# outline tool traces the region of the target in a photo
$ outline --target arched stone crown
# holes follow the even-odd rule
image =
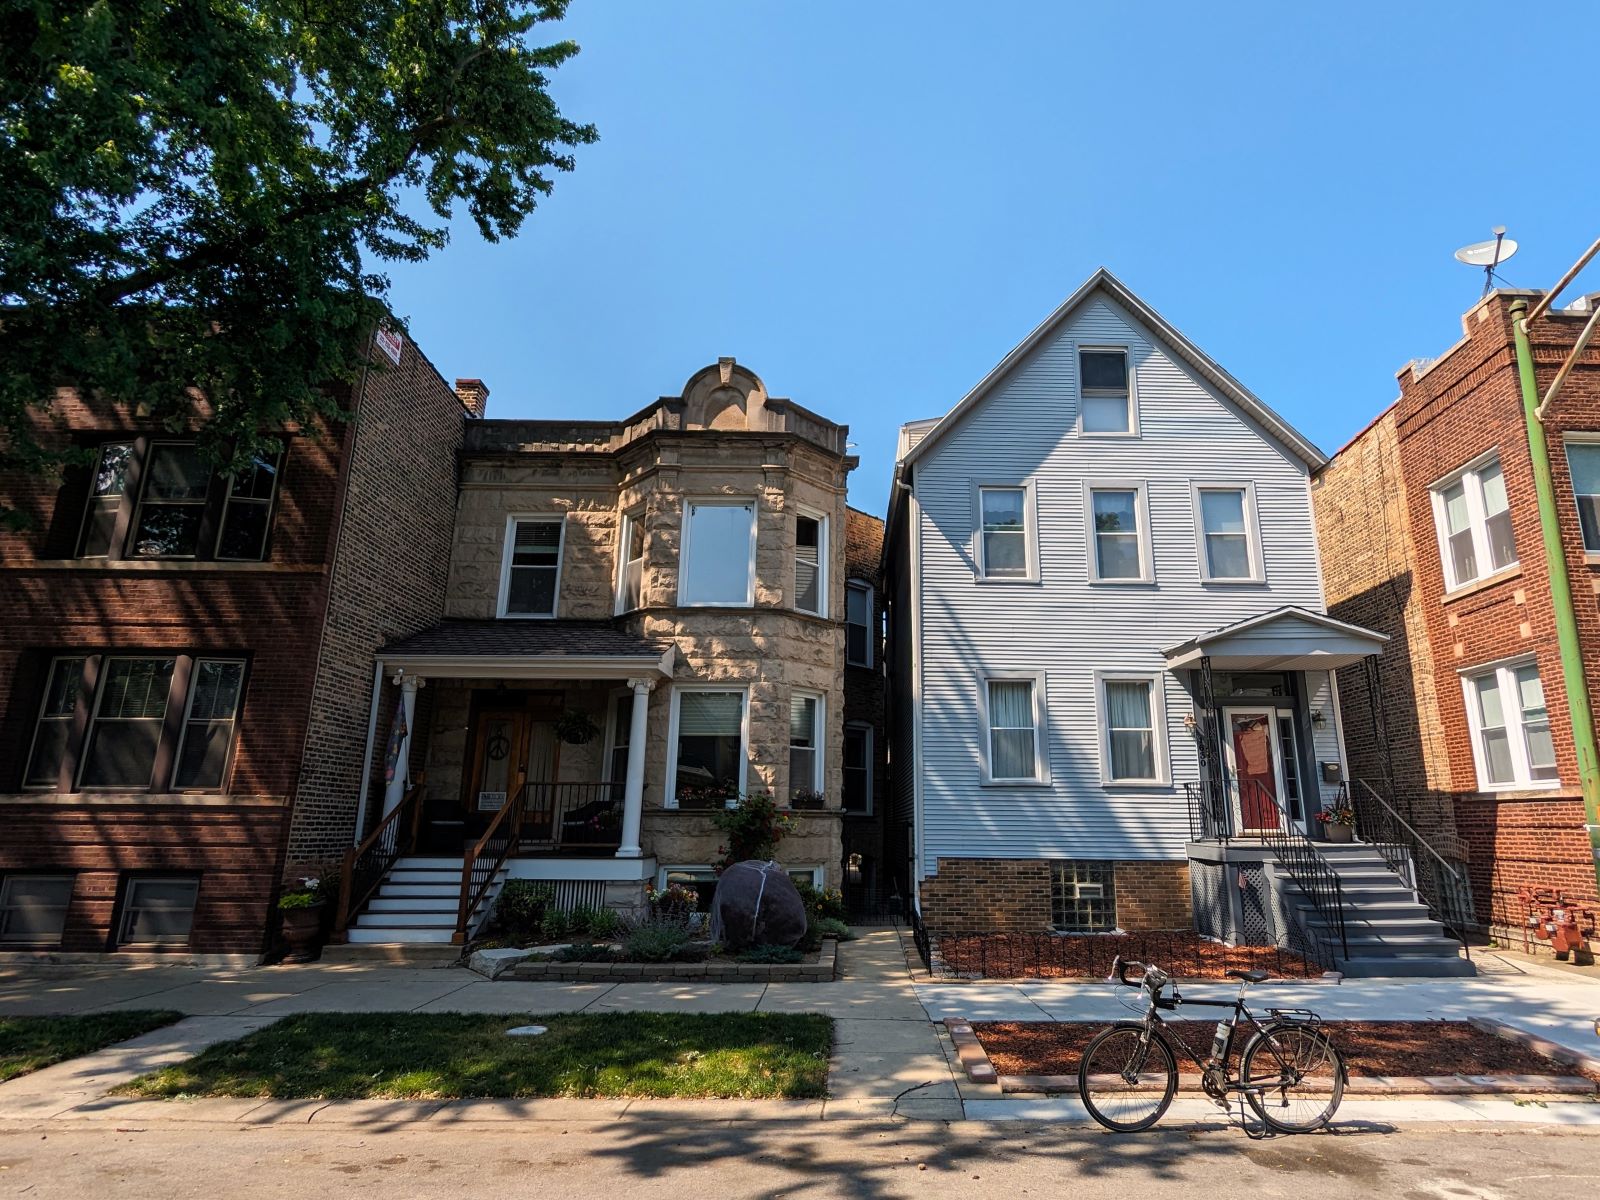
[[[763,382],[755,373],[740,365],[732,357],[724,357],[690,377],[682,393],[683,408],[682,427],[686,430],[697,429],[765,431],[769,426],[767,415],[767,391]]]

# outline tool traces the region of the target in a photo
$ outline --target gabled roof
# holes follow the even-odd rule
[[[908,465],[922,457],[988,396],[990,392],[1055,331],[1075,311],[1096,293],[1103,293],[1124,308],[1221,393],[1257,421],[1313,471],[1326,464],[1328,457],[1103,267],[1098,270],[1010,352],[923,437],[905,451],[900,463]]]
[[[1239,669],[1303,669],[1349,665],[1381,651],[1389,636],[1299,606],[1285,605],[1196,635],[1162,651],[1169,668],[1189,666],[1208,656],[1215,664]]]

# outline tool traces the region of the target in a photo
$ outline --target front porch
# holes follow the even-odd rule
[[[373,830],[349,855],[339,917],[352,941],[468,940],[478,929],[507,877],[548,880],[566,903],[638,905],[657,868],[640,846],[651,690],[673,674],[674,649],[630,634],[607,621],[447,621],[381,651],[381,670],[399,689],[386,755],[382,811]]]

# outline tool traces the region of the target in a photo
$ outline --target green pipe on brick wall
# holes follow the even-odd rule
[[[1600,758],[1580,644],[1570,578],[1558,516],[1548,444],[1544,427],[1537,414],[1540,400],[1526,318],[1528,307],[1525,299],[1515,299],[1510,308],[1520,386],[1536,491],[1565,689],[1576,752],[1588,834],[1596,877],[1597,895],[1600,895]]]

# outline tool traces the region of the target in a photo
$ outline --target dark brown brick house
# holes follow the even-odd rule
[[[1314,481],[1313,496],[1330,614],[1390,634],[1391,644],[1371,675],[1340,671],[1340,693],[1348,715],[1345,736],[1354,776],[1389,780],[1409,819],[1444,856],[1465,867],[1478,922],[1522,941],[1529,911],[1518,895],[1525,889],[1560,889],[1575,903],[1596,905],[1595,873],[1588,842],[1514,350],[1512,306],[1539,293],[1493,291],[1464,315],[1462,339],[1436,359],[1409,364],[1399,372],[1400,397],[1335,457]],[[1569,379],[1546,422],[1562,534],[1591,692],[1600,686],[1600,429],[1600,351],[1591,347]],[[1531,329],[1539,388],[1546,388],[1598,299],[1592,296],[1545,316]]]
[[[374,648],[435,622],[442,609],[464,423],[481,412],[486,391],[473,380],[454,390],[408,340],[396,365],[380,354],[347,401],[353,420],[324,430],[292,430],[280,458],[259,461],[248,477],[220,477],[195,453],[192,436],[156,427],[136,414],[62,390],[40,422],[40,436],[91,450],[94,465],[69,469],[63,477],[0,477],[0,503],[32,517],[30,530],[0,532],[0,817],[0,950],[76,953],[137,949],[257,957],[269,947],[274,898],[287,868],[326,863],[349,845],[367,741]]]
[[[895,870],[905,857],[904,845],[886,845],[886,813],[890,798],[885,720],[886,682],[883,657],[884,599],[880,569],[884,536],[883,520],[851,507],[846,510],[847,640],[844,677],[843,800],[844,891],[849,909],[863,916],[894,909],[894,898],[908,895],[906,880]]]

